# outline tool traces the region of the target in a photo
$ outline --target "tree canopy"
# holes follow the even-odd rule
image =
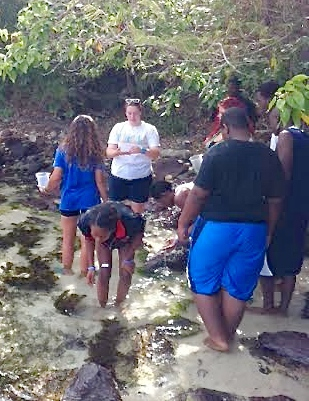
[[[224,78],[231,72],[237,72],[248,90],[254,89],[261,80],[276,78],[282,83],[292,76],[308,69],[308,21],[305,17],[306,0],[206,0],[201,1],[193,0],[93,0],[68,1],[60,0],[31,0],[19,13],[15,31],[9,31],[5,28],[0,30],[0,74],[3,80],[10,79],[13,83],[22,75],[34,71],[44,76],[56,73],[70,77],[96,78],[110,68],[126,71],[129,89],[140,92],[149,87],[155,88],[148,94],[154,108],[164,114],[168,114],[180,105],[183,99],[189,96],[194,96],[210,108],[222,94]]]

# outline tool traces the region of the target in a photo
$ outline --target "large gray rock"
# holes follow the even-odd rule
[[[62,401],[122,401],[118,391],[117,386],[109,370],[101,366],[94,363],[89,363],[84,365],[83,365],[74,378],[72,383],[65,392]]]
[[[309,336],[305,333],[290,331],[282,331],[273,333],[265,332],[258,337],[258,347],[259,351],[264,352],[269,356],[285,364],[296,364],[309,369]]]
[[[167,270],[171,272],[177,272],[181,273],[185,272],[187,263],[188,255],[188,248],[183,246],[177,246],[176,248],[170,251],[162,251],[151,257],[145,262],[144,269],[144,273],[148,275],[159,275],[163,273]]]

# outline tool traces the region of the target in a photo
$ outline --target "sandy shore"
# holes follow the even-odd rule
[[[101,328],[101,320],[116,317],[130,327],[135,327],[150,322],[158,316],[166,316],[171,304],[184,299],[190,299],[191,293],[184,286],[185,277],[176,276],[172,279],[168,279],[164,284],[169,287],[170,293],[162,290],[162,282],[135,275],[129,297],[121,311],[109,305],[106,309],[99,308],[96,297],[95,288],[87,286],[84,279],[79,277],[77,252],[74,265],[75,276],[60,276],[57,286],[51,293],[24,294],[15,303],[15,320],[27,328],[28,332],[20,341],[25,350],[34,343],[37,354],[27,358],[33,363],[38,365],[43,362],[51,368],[59,369],[80,367],[87,357],[87,350],[70,349],[59,354],[57,350],[65,338],[77,336],[89,339]],[[244,396],[269,396],[282,394],[299,401],[308,401],[309,381],[299,381],[287,376],[277,367],[269,366],[268,374],[260,372],[267,363],[250,355],[249,351],[237,341],[230,354],[220,354],[206,348],[203,343],[206,334],[201,323],[202,332],[196,335],[175,341],[175,364],[170,366],[165,375],[157,378],[150,363],[139,364],[136,373],[138,378],[136,386],[122,392],[123,401],[168,401],[176,394],[191,388],[206,388],[229,392]],[[261,316],[246,313],[238,333],[238,337],[254,337],[265,331],[272,332],[286,330],[291,330],[309,333],[308,320],[299,318],[304,302],[304,293],[309,291],[309,261],[306,260],[301,274],[298,279],[296,291],[291,305],[289,317]],[[10,228],[12,223],[23,221],[30,215],[41,216],[50,220],[51,224],[46,231],[46,238],[34,251],[39,254],[44,254],[55,247],[55,228],[58,223],[58,215],[53,213],[37,213],[30,210],[12,210],[2,206],[0,220],[1,227]],[[61,316],[53,306],[54,299],[66,289],[86,296],[81,305],[78,315],[74,317]],[[21,263],[25,262],[14,247],[4,251],[0,250],[1,265],[10,260]],[[201,322],[194,305],[192,303],[183,316],[195,321]],[[160,248],[167,233],[158,233],[154,240],[155,247]],[[114,268],[110,289],[111,299],[115,292],[117,274]],[[254,305],[261,305],[261,295],[258,288],[254,295]],[[9,348],[10,344],[6,343],[0,332],[0,346]]]

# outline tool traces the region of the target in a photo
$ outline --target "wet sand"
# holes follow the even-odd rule
[[[61,346],[64,340],[78,336],[89,340],[101,327],[101,320],[115,317],[129,327],[136,327],[152,321],[159,316],[166,316],[171,305],[178,301],[192,298],[189,290],[184,287],[185,277],[176,275],[164,282],[135,275],[128,299],[121,310],[112,306],[112,298],[115,293],[118,271],[114,267],[110,289],[111,299],[106,309],[99,308],[94,287],[87,286],[84,279],[79,277],[78,256],[77,251],[74,265],[75,276],[59,276],[58,284],[51,293],[26,293],[22,291],[14,306],[15,319],[18,324],[25,325],[28,331],[19,341],[27,356],[26,361],[37,366],[44,364],[53,369],[60,369],[80,367],[88,356],[87,349],[68,349],[64,352]],[[124,401],[146,401],[171,400],[174,395],[191,388],[206,388],[233,393],[244,396],[269,396],[282,394],[299,401],[308,401],[309,382],[295,380],[270,366],[269,374],[262,373],[265,362],[250,355],[248,350],[237,341],[229,354],[218,353],[203,346],[203,340],[207,336],[194,305],[191,304],[183,316],[200,323],[202,332],[193,336],[175,340],[176,353],[175,364],[168,367],[163,376],[157,377],[156,368],[149,363],[140,363],[136,371],[138,379],[136,385],[120,392]],[[298,279],[297,286],[291,305],[289,317],[285,318],[277,316],[262,316],[246,313],[238,333],[238,337],[254,337],[264,331],[294,330],[309,333],[308,320],[299,318],[304,304],[304,293],[309,291],[309,261],[306,260],[301,274]],[[10,229],[11,223],[24,221],[30,214],[47,219],[51,222],[40,245],[32,249],[34,253],[42,255],[55,248],[58,220],[58,214],[49,212],[38,212],[25,208],[14,210],[2,205],[0,211],[0,228]],[[54,299],[66,289],[86,295],[76,316],[69,317],[58,314],[53,305]],[[23,257],[17,254],[17,246],[4,251],[0,249],[0,265],[3,266],[6,261],[25,263]],[[158,230],[155,237],[148,236],[157,251],[161,247],[168,233]],[[0,347],[3,359],[12,344],[4,339],[0,331]],[[261,306],[261,294],[258,288],[254,295],[254,305]],[[170,291],[163,290],[162,283]]]

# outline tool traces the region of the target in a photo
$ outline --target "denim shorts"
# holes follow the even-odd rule
[[[144,203],[148,201],[150,188],[152,181],[152,176],[150,175],[146,177],[138,179],[129,180],[110,175],[109,180],[109,199],[113,201],[120,201],[129,200],[136,203]]]

